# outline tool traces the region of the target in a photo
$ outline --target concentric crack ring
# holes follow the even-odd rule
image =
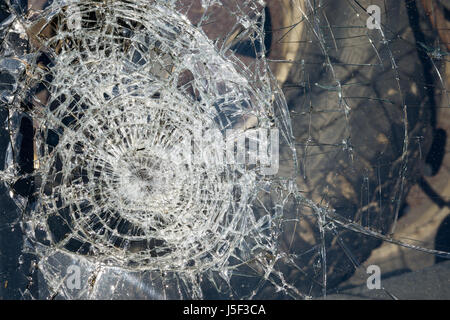
[[[230,60],[216,50],[211,42],[182,16],[165,7],[137,1],[130,3],[115,1],[107,5],[97,2],[79,1],[66,8],[65,13],[50,22],[59,27],[59,31],[43,40],[44,53],[50,62],[45,67],[38,63],[33,71],[33,79],[43,79],[35,87],[44,86],[38,121],[45,134],[37,139],[40,168],[42,200],[34,214],[42,224],[48,224],[52,240],[58,247],[69,249],[74,241],[88,245],[90,253],[121,266],[155,270],[208,269],[225,263],[246,232],[250,204],[256,190],[257,168],[250,169],[243,164],[227,163],[220,155],[226,150],[224,141],[227,130],[233,130],[237,140],[248,122],[254,127],[267,121],[265,114],[269,104],[252,84],[236,71],[237,60]],[[62,216],[63,222],[52,228],[51,219]],[[58,143],[49,144],[49,136],[56,134]]]

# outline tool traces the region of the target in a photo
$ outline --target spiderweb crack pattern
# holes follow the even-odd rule
[[[410,138],[429,134],[421,121],[429,117],[426,94],[411,85],[413,81],[406,66],[417,68],[412,52],[410,33],[391,24],[370,32],[365,28],[364,1],[232,1],[56,0],[50,3],[31,2],[27,11],[16,0],[10,3],[17,20],[4,25],[10,35],[17,34],[26,44],[19,48],[11,39],[3,44],[4,65],[15,65],[18,81],[1,92],[8,113],[7,128],[11,141],[1,176],[21,213],[19,220],[24,233],[24,250],[37,258],[31,269],[30,283],[37,283],[37,292],[27,285],[22,297],[81,298],[127,297],[164,299],[179,298],[305,298],[327,294],[328,288],[349,277],[382,241],[448,258],[450,254],[395,239],[397,219],[415,167],[416,146]],[[263,170],[268,158],[275,143],[279,149],[279,171],[272,175]],[[67,285],[69,266],[80,266],[80,288],[74,289]],[[287,9],[291,21],[279,21],[274,12]],[[227,156],[238,154],[241,141],[246,148],[244,159]],[[330,17],[330,12],[345,4],[346,11]],[[446,89],[436,63],[436,82]],[[265,133],[276,130],[279,141],[270,140]],[[370,107],[379,119],[363,116]],[[405,9],[393,5],[385,14]]]

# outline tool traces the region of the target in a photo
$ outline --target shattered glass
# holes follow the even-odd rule
[[[429,244],[411,230],[423,223],[404,211],[407,197],[414,185],[426,186],[424,176],[438,170],[426,158],[432,151],[439,111],[450,107],[447,89],[449,33],[439,24],[448,20],[449,4],[442,0],[431,6],[425,1],[287,0],[12,0],[0,2],[0,100],[3,125],[1,129],[0,298],[41,299],[301,299],[320,298],[338,292],[344,283],[358,278],[365,283],[367,265],[384,243],[439,259],[450,259],[450,248],[445,239]],[[383,287],[388,298],[400,298]],[[442,207],[449,206],[444,194]]]

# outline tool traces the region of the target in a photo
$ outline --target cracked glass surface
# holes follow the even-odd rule
[[[139,299],[309,299],[339,292],[340,285],[357,276],[365,283],[367,261],[384,242],[444,260],[450,257],[445,238],[431,245],[412,232],[406,235],[402,223],[408,216],[404,209],[407,195],[414,184],[425,185],[423,176],[435,169],[427,160],[436,131],[438,110],[448,108],[448,36],[441,24],[449,8],[445,0],[430,7],[426,1],[189,0],[80,0],[26,1],[12,0],[1,3],[1,27],[0,94],[3,126],[1,134],[2,172],[0,278],[3,298],[74,299],[134,298]],[[380,7],[380,24],[366,12],[370,4]],[[74,268],[80,271],[77,281],[71,283]],[[401,298],[382,287],[388,298]],[[408,221],[408,226],[420,225],[421,221]],[[447,205],[445,192],[440,199]]]

